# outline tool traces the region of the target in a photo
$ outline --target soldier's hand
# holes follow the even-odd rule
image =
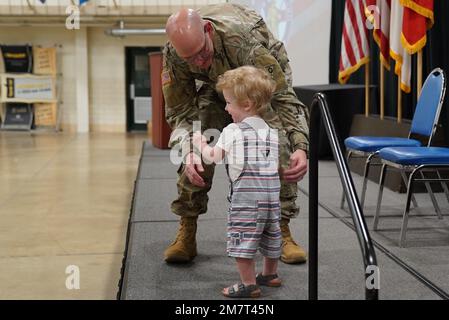
[[[289,168],[283,171],[282,176],[283,180],[290,183],[294,183],[300,181],[304,176],[307,172],[308,168],[306,151],[300,150],[296,150],[290,157],[290,163]]]
[[[205,187],[206,185],[203,178],[201,177],[200,173],[204,172],[204,169],[202,165],[201,158],[196,154],[192,152],[187,156],[186,160],[185,173],[187,177],[192,184],[197,186],[200,187]]]

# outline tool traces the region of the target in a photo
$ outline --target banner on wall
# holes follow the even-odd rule
[[[56,76],[56,48],[54,47],[47,48],[33,47],[33,73],[41,75],[48,75],[50,74]]]
[[[4,64],[4,60],[1,45],[0,48],[0,73],[4,73],[5,71]]]
[[[2,129],[23,130],[30,130],[32,124],[33,118],[33,114],[32,109],[30,104],[18,103],[12,103],[6,105],[6,111],[4,120],[2,124]]]
[[[4,61],[2,51],[0,45],[0,73],[4,73],[5,72],[4,67]],[[0,104],[0,121],[3,122],[5,117],[5,105],[1,103]],[[1,88],[0,90],[1,92]]]
[[[27,45],[14,46],[6,45],[0,45],[1,49],[3,58],[5,72],[24,73],[32,73],[32,47]]]
[[[37,103],[35,104],[34,105],[34,122],[35,126],[55,126],[56,124],[56,103]]]
[[[0,83],[1,87],[0,92],[0,102],[21,102],[25,103],[48,102],[56,102],[55,78],[50,75],[46,76],[33,75],[29,74],[24,75],[14,74],[9,74],[5,73],[0,75]]]

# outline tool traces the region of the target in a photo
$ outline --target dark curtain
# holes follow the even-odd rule
[[[449,1],[445,0],[435,0],[434,7],[435,23],[432,28],[428,31],[427,44],[423,51],[423,82],[431,70],[436,67],[442,68],[448,77],[449,74]],[[332,15],[329,60],[329,82],[334,83],[338,82],[338,74],[341,44],[342,29],[344,16],[345,0],[332,0]],[[385,116],[396,117],[397,91],[397,77],[394,73],[394,60],[391,60],[391,66],[390,71],[385,70]],[[411,119],[417,102],[416,95],[416,54],[412,58],[412,91],[408,94],[403,93],[402,97],[403,105],[403,117],[406,119]],[[370,66],[370,83],[374,85],[379,85],[379,49],[372,36],[370,38],[370,55],[371,59]],[[440,122],[444,128],[445,143],[449,146],[449,113],[447,109],[449,106],[448,102],[449,97],[446,97],[442,112],[440,118]],[[364,67],[361,67],[356,73],[352,74],[348,82],[354,84],[364,84]],[[379,114],[378,94],[377,97],[371,105],[371,114]]]
[[[448,81],[449,75],[449,1],[445,0],[435,0],[434,3],[435,7],[434,11],[435,23],[431,30],[428,33],[428,41],[425,52],[425,63],[427,67],[425,70],[429,71],[436,67],[442,68],[445,72]],[[445,100],[440,118],[440,123],[443,125],[445,138],[445,145],[449,145],[449,91],[446,91],[446,95]]]

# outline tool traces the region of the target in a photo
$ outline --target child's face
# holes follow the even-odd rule
[[[226,105],[225,110],[230,114],[232,118],[235,123],[240,122],[247,117],[251,115],[249,106],[245,106],[238,103],[235,97],[231,91],[227,89],[223,89],[223,95],[225,99],[226,103]]]

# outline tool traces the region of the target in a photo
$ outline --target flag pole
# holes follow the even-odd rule
[[[402,100],[401,81],[401,74],[399,74],[398,77],[398,87],[397,96],[398,94],[397,101],[397,122],[400,123],[402,122]]]
[[[418,51],[417,56],[417,95],[418,99],[421,93],[422,83],[422,73],[423,57],[423,53],[422,49]]]
[[[369,64],[370,66],[369,60],[365,65],[365,117],[368,117],[369,115],[369,102],[370,98],[369,94],[370,78],[370,71]]]
[[[383,120],[384,116],[384,68],[381,62],[380,65],[380,119]]]

